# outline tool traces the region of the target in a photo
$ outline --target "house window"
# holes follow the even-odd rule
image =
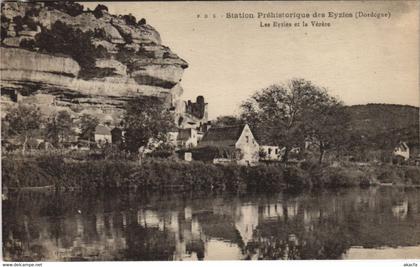
[[[249,143],[249,136],[245,136],[246,140],[246,143]]]
[[[275,154],[279,154],[279,149],[277,147],[275,150]]]
[[[272,150],[271,148],[268,148],[268,154],[272,155],[271,154]]]

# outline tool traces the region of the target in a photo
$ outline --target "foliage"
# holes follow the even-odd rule
[[[15,153],[4,152],[2,159],[3,185],[9,187],[18,187],[55,185],[57,189],[64,190],[80,189],[89,191],[93,190],[134,188],[146,190],[216,191],[239,192],[244,191],[277,192],[285,187],[295,191],[314,188],[336,188],[373,185],[379,182],[410,185],[420,185],[420,169],[416,166],[380,164],[361,165],[350,162],[330,165],[313,162],[304,162],[294,165],[275,164],[247,167],[234,164],[226,165],[218,165],[197,161],[188,162],[176,160],[172,158],[146,157],[140,165],[137,161],[137,153],[121,151],[115,146],[109,145],[100,150],[80,151],[55,150],[49,151],[29,151],[25,156]],[[164,154],[165,150],[158,152]]]
[[[212,121],[212,126],[217,127],[223,127],[230,126],[239,125],[243,123],[243,120],[235,116],[220,116],[215,119],[217,120]]]
[[[79,136],[80,139],[89,141],[94,140],[94,136],[95,130],[99,122],[98,118],[88,114],[83,114],[80,118],[80,126],[81,132]]]
[[[52,53],[58,53],[65,54],[70,56],[79,63],[82,69],[82,73],[87,70],[95,68],[95,58],[102,57],[104,52],[102,48],[97,48],[92,44],[92,40],[94,33],[90,31],[86,32],[83,32],[79,29],[75,29],[60,21],[57,21],[52,25],[51,30],[47,29],[43,29],[35,38],[37,47],[42,51]]]
[[[83,5],[80,4],[73,1],[56,1],[54,2],[50,1],[46,1],[45,4],[46,7],[50,7],[59,10],[72,16],[77,16],[83,13],[83,9],[84,9]]]
[[[405,105],[377,104],[369,104],[365,105],[357,105],[346,107],[350,117],[351,138],[348,139],[348,149],[350,154],[358,158],[363,158],[367,151],[385,151],[389,156],[395,147],[400,141],[404,141],[413,146],[418,146],[419,126],[419,108]]]
[[[31,39],[24,39],[20,42],[19,46],[22,48],[30,50],[34,50],[36,46],[36,45],[35,41]]]
[[[104,11],[108,12],[108,8],[104,5],[98,4],[94,10],[93,13],[94,15],[97,19],[103,17],[103,13]]]
[[[342,109],[342,105],[338,100],[333,97],[329,96],[326,90],[314,85],[309,81],[301,79],[295,79],[284,85],[275,84],[256,93],[241,105],[242,110],[241,119],[250,124],[252,129],[265,128],[270,139],[277,145],[286,148],[284,159],[287,162],[289,149],[294,146],[302,146],[305,140],[308,136],[319,143],[321,156],[326,149],[332,147],[338,140],[339,134],[345,131],[346,123],[346,118]],[[340,117],[335,113],[339,111]]]
[[[69,136],[74,133],[73,129],[72,129],[74,125],[73,120],[71,116],[68,112],[64,110],[52,115],[48,120],[46,124],[46,139],[50,141],[56,148],[62,143],[68,140]]]
[[[137,152],[140,147],[147,145],[150,139],[153,139],[159,141],[166,141],[167,133],[173,126],[173,121],[172,114],[166,109],[165,109],[163,100],[157,97],[138,97],[129,101],[126,106],[123,122],[123,126],[126,132],[125,136],[126,146],[129,151],[133,152]]]
[[[278,166],[264,165],[259,165],[259,166],[244,168],[242,170],[242,174],[245,180],[248,190],[253,190],[266,192],[271,191],[277,191],[283,186],[285,182],[284,177],[284,173],[282,167]]]
[[[29,139],[34,133],[34,132],[40,128],[41,118],[41,114],[39,109],[33,105],[21,104],[20,102],[17,106],[10,109],[5,117],[5,121],[8,125],[8,131],[10,136],[14,136],[20,139],[22,143],[22,152],[24,152],[26,148],[27,143]]]
[[[138,21],[137,25],[142,26],[140,25],[145,25],[146,23],[146,19],[145,18],[142,18]]]
[[[137,25],[136,21],[137,22],[136,18],[131,13],[127,15],[123,15],[122,17],[127,25],[135,26]]]
[[[319,149],[319,161],[321,164],[325,151],[333,149],[338,150],[348,144],[346,136],[348,132],[350,119],[343,105],[334,98],[329,96],[325,91],[318,91],[314,103],[304,111],[303,122],[303,126],[304,132],[307,136],[307,140],[316,145]]]
[[[1,25],[0,34],[0,38],[2,43],[3,41],[7,36],[7,28],[3,27],[3,25]]]
[[[13,22],[15,23],[15,30],[18,32],[24,30],[24,25],[26,25],[27,26],[29,30],[35,30],[37,29],[37,25],[33,18],[30,16],[25,15],[23,18],[21,16],[17,16],[13,18]]]

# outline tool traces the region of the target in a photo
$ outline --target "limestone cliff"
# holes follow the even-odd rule
[[[175,108],[183,91],[180,83],[184,69],[188,67],[187,63],[162,44],[159,33],[142,19],[138,23],[132,15],[122,16],[111,15],[104,6],[94,11],[75,11],[66,6],[62,8],[59,3],[38,3],[34,4],[26,3],[2,3],[1,18],[2,35],[1,40],[1,62],[0,66],[1,76],[2,103],[12,103],[19,100],[38,104],[45,113],[50,113],[58,109],[67,109],[76,116],[85,113],[93,114],[102,119],[111,117],[115,124],[122,114],[122,107],[127,100],[135,96],[157,96],[165,99],[166,106]],[[79,38],[74,46],[66,47],[67,38]],[[70,8],[78,8],[79,4],[70,4]],[[87,47],[77,47],[84,43]],[[64,38],[62,48],[59,44]]]

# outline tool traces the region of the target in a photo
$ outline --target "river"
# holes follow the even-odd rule
[[[94,194],[39,192],[29,192],[9,193],[7,200],[3,200],[3,254],[6,261],[35,261],[128,260],[132,261],[159,260],[226,260],[249,259],[359,259],[420,258],[420,189],[385,187],[373,187],[366,189],[357,188],[318,192],[265,194],[215,195],[208,193],[168,193],[164,194],[130,193],[110,193]]]

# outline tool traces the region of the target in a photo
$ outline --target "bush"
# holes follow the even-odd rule
[[[127,14],[129,15],[123,15],[122,17],[125,22],[128,25],[135,26],[137,25],[136,21],[137,23],[136,17],[131,14]]]
[[[55,9],[59,10],[72,16],[77,16],[83,13],[83,9],[84,9],[83,5],[76,3],[72,1],[60,1],[54,2],[46,1],[45,4],[46,7],[51,7]]]
[[[23,39],[20,44],[20,47],[26,49],[30,50],[34,50],[36,46],[36,44],[34,40],[30,39]]]
[[[95,58],[103,57],[107,54],[106,49],[101,46],[97,48],[92,44],[93,32],[83,32],[79,29],[75,29],[60,21],[57,21],[52,25],[51,30],[43,29],[41,33],[37,34],[35,38],[37,47],[42,51],[53,53],[65,54],[70,56],[79,63],[82,69],[82,73],[87,70],[95,68]]]
[[[106,39],[106,33],[104,29],[100,28],[95,28],[93,36],[96,38],[101,39]]]
[[[13,21],[15,25],[15,30],[16,32],[24,30],[23,29],[23,23],[24,25],[23,18],[21,16],[17,16],[13,18]]]
[[[312,183],[306,172],[299,168],[295,166],[289,166],[285,169],[284,176],[285,182],[287,187],[294,190],[301,190],[305,188],[310,188],[312,187]]]
[[[143,18],[139,20],[137,24],[137,25],[141,26],[146,24],[146,20],[147,19]]]
[[[284,173],[283,175],[284,170],[279,166],[258,165],[260,166],[242,168],[242,176],[244,177],[246,185],[248,190],[265,191],[276,191],[280,189],[284,184]]]
[[[94,15],[97,19],[103,17],[103,13],[104,11],[108,12],[108,8],[104,5],[98,4],[94,10],[93,13]]]
[[[420,185],[420,169],[416,167],[409,167],[409,168],[405,170],[405,179],[409,181],[407,182],[410,182],[415,185]]]
[[[156,158],[168,158],[173,155],[174,152],[171,150],[156,150],[146,154],[147,157]]]
[[[362,172],[353,168],[333,167],[326,167],[322,172],[322,174],[325,178],[325,184],[329,187],[333,188],[342,187],[347,187],[360,185],[360,181],[362,180],[363,174]]]
[[[384,169],[386,170],[382,170],[380,174],[378,176],[378,180],[382,183],[396,183],[400,180],[399,175],[398,175],[396,170],[394,169]]]

